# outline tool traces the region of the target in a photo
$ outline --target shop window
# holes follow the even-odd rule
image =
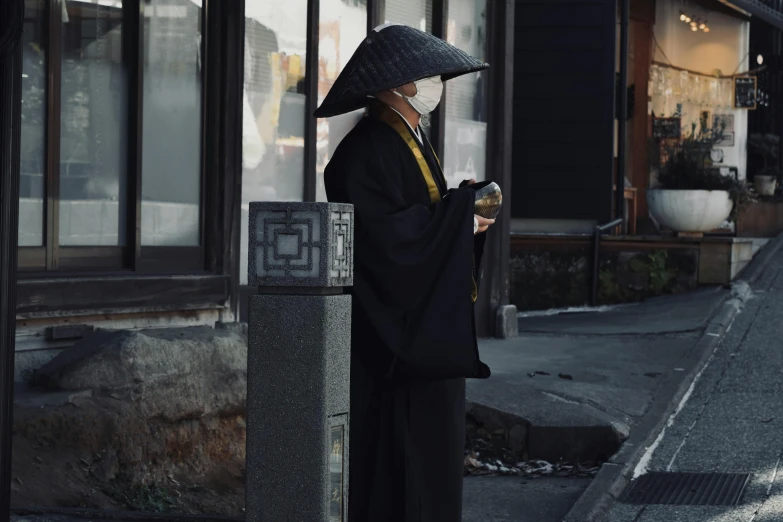
[[[247,285],[248,219],[249,203],[253,201],[302,201],[304,194],[305,123],[306,115],[305,73],[307,41],[307,0],[290,0],[281,4],[267,0],[245,0],[245,33],[242,166],[243,170],[240,269],[240,284]]]
[[[333,0],[329,2],[322,0],[320,8],[318,77],[318,105],[322,102],[339,74],[367,34],[367,4],[356,0]],[[348,132],[354,127],[361,117],[363,110],[331,118],[318,120],[317,128],[316,191],[316,201],[327,201],[323,178],[324,169],[336,148]]]
[[[22,87],[22,115],[21,134],[19,224],[19,245],[23,247],[42,247],[44,243],[44,212],[46,145],[46,60],[44,16],[44,0],[26,0],[24,29],[22,33],[22,50],[23,64]]]
[[[734,107],[734,74],[740,74],[758,65],[755,56],[750,56],[750,21],[730,14],[693,6],[680,10],[677,4],[668,1],[657,4],[657,20],[666,21],[653,27],[655,45],[652,63],[650,67],[648,88],[654,136],[661,141],[650,157],[649,181],[651,185],[657,184],[657,171],[661,161],[665,161],[665,142],[673,143],[690,133],[695,124],[697,133],[701,129],[721,129],[722,139],[714,145],[716,155],[710,159],[715,167],[729,176],[736,172],[739,179],[746,179],[748,123],[748,111]],[[674,127],[662,136],[662,126],[667,124]],[[699,20],[699,26],[691,25]],[[690,21],[682,20],[687,16]]]
[[[65,2],[62,14],[60,60],[60,136],[58,238],[60,246],[124,246],[126,242],[127,175],[128,83],[127,64],[123,62],[122,45],[124,27],[122,1],[107,5],[77,2]]]
[[[444,106],[445,111],[444,142],[444,173],[450,188],[457,187],[462,180],[473,178],[479,181],[485,180],[485,167],[487,124],[487,72],[481,72],[462,76],[446,82]],[[446,31],[446,40],[451,44],[480,59],[486,60],[487,48],[486,36],[487,22],[487,0],[453,0],[448,3]]]
[[[127,270],[147,272],[204,272],[206,263],[202,238],[202,140],[203,75],[202,8],[195,0],[144,0],[144,6],[125,0],[63,0],[59,3],[26,0],[23,70],[19,264],[21,272],[91,272],[95,270]]]
[[[144,14],[143,99],[141,241],[142,246],[192,247],[201,245],[200,223],[201,207],[202,65],[201,48],[202,22],[201,8],[192,2],[185,3],[175,0],[146,0]]]

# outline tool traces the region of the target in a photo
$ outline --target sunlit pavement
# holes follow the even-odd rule
[[[666,429],[649,449],[637,468],[637,474],[649,471],[720,473],[751,473],[750,480],[737,506],[641,505],[617,504],[611,509],[607,520],[611,522],[783,522],[783,471],[780,464],[783,451],[783,322],[783,256],[778,255],[766,269],[763,277],[753,285],[754,295],[745,305],[683,403],[680,411],[672,416]]]

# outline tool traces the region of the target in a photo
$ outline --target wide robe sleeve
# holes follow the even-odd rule
[[[419,380],[464,377],[487,377],[490,371],[479,359],[475,330],[472,299],[474,264],[473,208],[475,192],[467,187],[450,191],[442,201],[433,205],[406,202],[405,176],[397,157],[392,153],[378,155],[360,152],[334,159],[326,175],[339,177],[340,190],[354,207],[356,225],[354,298],[380,339],[395,356],[390,373],[394,377]]]

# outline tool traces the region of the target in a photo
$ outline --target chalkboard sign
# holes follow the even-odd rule
[[[757,77],[753,76],[748,76],[744,77],[734,77],[734,107],[738,109],[747,109],[752,110],[756,109],[757,99]]]
[[[677,117],[672,118],[653,118],[653,128],[652,130],[654,138],[669,139],[675,138],[678,139],[681,137],[681,119]]]

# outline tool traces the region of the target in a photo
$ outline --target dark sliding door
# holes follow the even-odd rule
[[[519,0],[515,5],[514,73],[512,217],[543,219],[583,219],[604,222],[611,220],[613,180],[614,107],[616,35],[616,0]]]

